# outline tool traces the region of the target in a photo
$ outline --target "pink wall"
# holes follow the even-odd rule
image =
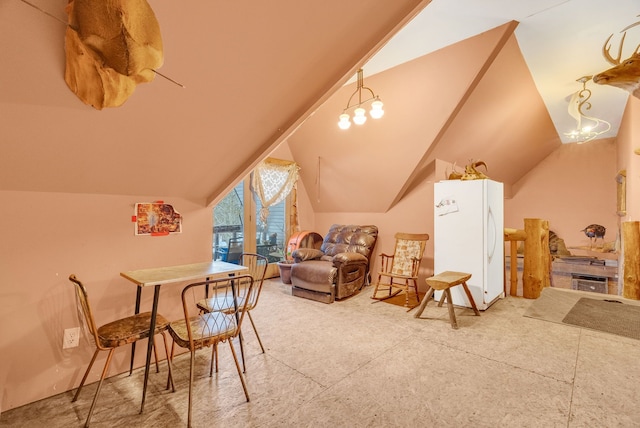
[[[73,272],[87,285],[97,324],[102,324],[133,313],[136,287],[119,275],[120,271],[211,260],[212,222],[211,208],[199,206],[182,199],[154,196],[126,196],[0,191],[3,209],[4,228],[0,246],[0,299],[2,306],[0,325],[0,412],[68,390],[78,385],[94,350],[83,338],[80,347],[62,350],[63,329],[81,325],[76,316],[73,290],[67,278]],[[162,237],[135,237],[131,220],[135,202],[151,202],[162,198],[183,215],[183,233]],[[177,319],[182,316],[179,300],[180,285],[162,287],[158,310],[169,319]],[[110,375],[128,370],[129,351],[116,351]],[[97,380],[100,372],[99,365],[104,364],[106,352],[97,361],[89,382]],[[153,290],[144,290],[142,308],[150,308]],[[145,351],[136,352],[136,366],[143,365]]]
[[[417,233],[428,233],[432,239],[428,241],[420,271],[420,279],[419,284],[422,292],[423,290],[424,278],[433,275],[433,182],[430,178],[417,187],[395,206],[385,213],[316,213],[314,230],[324,236],[331,225],[335,223],[342,224],[372,224],[380,228],[375,253],[373,257],[374,262],[372,273],[378,272],[380,260],[378,254],[382,253],[393,254],[395,242],[394,234],[398,232]],[[368,191],[369,197],[376,197],[374,190]]]
[[[617,139],[618,143],[618,153],[617,162],[619,170],[627,169],[627,215],[621,218],[621,221],[640,221],[640,199],[638,195],[640,192],[640,157],[633,152],[640,147],[640,114],[640,99],[633,97],[629,97]]]
[[[568,144],[562,145],[516,183],[512,187],[513,198],[505,200],[505,227],[520,229],[524,227],[524,218],[539,218],[549,220],[550,228],[566,241],[567,246],[589,246],[589,240],[580,230],[593,222],[607,227],[605,241],[614,241],[616,237],[618,219],[616,213],[616,144],[614,139],[604,139],[582,144]]]
[[[505,227],[524,228],[524,218],[539,218],[548,219],[553,230],[566,240],[567,245],[588,245],[589,241],[580,230],[590,223],[598,223],[607,227],[606,240],[615,240],[617,227],[616,202],[616,146],[614,140],[608,139],[581,145],[563,145],[544,160],[513,187],[513,199],[505,199]],[[323,235],[332,223],[359,224],[376,224],[380,230],[373,271],[378,269],[380,252],[392,252],[395,232],[427,232],[433,237],[433,183],[442,179],[450,169],[448,162],[436,160],[433,173],[396,206],[384,213],[316,213],[314,230]],[[433,243],[431,239],[425,252],[420,277],[420,289],[425,290],[423,279],[433,273]],[[365,192],[372,198],[377,197],[374,189]]]

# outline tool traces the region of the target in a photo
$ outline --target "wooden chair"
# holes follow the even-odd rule
[[[166,332],[169,322],[161,315],[157,313],[156,322],[156,328],[152,336],[149,331],[151,312],[140,313],[135,315],[114,321],[97,328],[95,322],[85,286],[72,274],[69,279],[74,286],[76,294],[76,302],[79,307],[79,314],[83,317],[95,344],[96,348],[92,358],[72,401],[75,402],[100,351],[109,351],[91,407],[84,426],[88,428],[104,380],[107,374],[113,354],[116,348],[134,343],[139,340],[153,336],[162,333],[168,363],[170,384],[173,388],[172,370],[167,343]]]
[[[411,286],[414,289],[418,303],[420,302],[417,282],[419,269],[429,235],[424,234],[396,233],[395,237],[396,241],[393,255],[381,254],[381,270],[378,275],[378,279],[373,292],[372,299],[381,300],[385,300],[395,296],[404,290],[405,294],[405,306],[409,308],[409,291]],[[381,297],[378,295],[379,291],[387,291],[389,292]],[[411,306],[409,310],[414,309]]]
[[[262,255],[251,253],[242,253],[240,259],[240,264],[249,268],[248,273],[254,279],[254,288],[255,300],[246,308],[248,316],[262,351],[263,354],[265,351],[250,311],[257,306],[268,264],[268,258]],[[211,298],[201,300],[197,303],[197,307],[204,312],[211,312],[216,307],[220,308],[232,306],[232,302],[213,302]],[[212,357],[210,374],[213,372],[214,360],[217,373],[218,369],[217,348],[215,345],[212,350]],[[246,372],[246,367],[243,346],[243,336],[240,330],[240,347],[243,366],[243,372]],[[243,305],[245,296],[239,296],[238,304]]]
[[[193,381],[194,377],[195,351],[204,347],[212,346],[216,347],[220,342],[228,341],[247,402],[250,400],[244,377],[239,364],[233,343],[233,339],[239,335],[241,326],[248,307],[255,303],[254,282],[252,276],[248,275],[241,276],[215,279],[187,285],[182,292],[182,302],[184,314],[184,318],[170,323],[168,329],[174,342],[171,351],[171,358],[173,358],[175,344],[190,350],[190,368],[188,406],[188,427],[191,427]],[[207,288],[210,289],[212,307],[210,312],[201,312],[196,304]]]

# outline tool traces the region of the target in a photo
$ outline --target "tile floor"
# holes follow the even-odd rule
[[[470,309],[457,308],[458,330],[450,328],[446,306],[429,305],[422,316],[430,319],[415,319],[400,306],[370,300],[371,286],[349,299],[329,305],[290,296],[290,287],[276,280],[266,282],[259,305],[253,313],[267,351],[262,354],[248,323],[245,327],[247,367],[246,377],[251,399],[247,404],[226,343],[220,349],[220,372],[211,379],[208,375],[209,350],[198,351],[193,427],[611,427],[640,427],[640,341],[522,316],[533,301],[514,297],[502,298],[476,318]],[[152,374],[144,414],[138,414],[143,371],[136,370],[133,376],[117,375],[106,381],[92,420],[92,427],[186,427],[188,380],[188,356],[182,355],[175,360],[176,393],[165,392],[166,369]],[[77,402],[71,404],[71,391],[0,414],[0,427],[82,427],[96,386],[88,385]]]

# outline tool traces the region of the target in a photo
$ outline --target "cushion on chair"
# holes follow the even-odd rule
[[[324,256],[324,252],[320,250],[312,248],[300,248],[293,251],[292,256],[297,264],[298,263],[303,261],[310,260],[319,259]]]
[[[423,248],[419,241],[398,239],[396,245],[396,253],[395,251],[392,274],[398,275],[411,276],[413,265],[413,259],[422,258]]]
[[[327,256],[334,256],[337,254],[347,252],[356,252],[362,254],[370,260],[370,255],[373,250],[377,237],[377,227],[373,226],[337,225],[333,225],[325,237],[321,249]]]
[[[223,311],[223,312],[227,309],[233,309],[235,304],[239,307],[243,307],[245,303],[246,296],[239,296],[236,301],[230,296],[222,296],[220,297],[214,297],[198,301],[196,305],[199,309],[206,312],[219,311]],[[247,307],[247,310],[253,309],[253,307]]]
[[[98,328],[97,332],[101,342],[101,346],[106,347],[117,347],[132,343],[143,338],[149,337],[149,331],[151,312],[146,312],[115,321],[104,325]],[[166,329],[169,323],[168,320],[158,313],[156,316],[156,325],[155,334],[158,334]]]
[[[201,348],[217,341],[221,341],[234,336],[237,329],[236,315],[223,312],[210,312],[202,315],[191,317],[190,322],[195,349]],[[189,337],[186,323],[184,319],[170,323],[169,332],[174,341],[181,347],[189,349]]]

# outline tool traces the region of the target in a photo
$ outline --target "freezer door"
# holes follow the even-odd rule
[[[505,275],[504,264],[504,198],[503,183],[488,180],[487,196],[488,214],[486,225],[487,225],[487,261],[484,297],[484,304],[488,306],[499,297],[504,297],[504,279]]]
[[[483,255],[485,251],[484,234],[484,212],[485,186],[484,180],[463,181],[457,180],[448,180],[434,184],[435,207],[434,216],[434,266],[436,274],[445,271],[457,271],[471,273],[473,277],[467,282],[475,301],[482,301],[484,277],[485,277]],[[452,297],[455,305],[467,305],[465,296],[456,293],[458,287],[454,287]],[[447,210],[441,207],[448,206]],[[435,298],[439,298],[439,292]]]
[[[503,288],[503,199],[502,184],[489,180],[473,180],[469,181],[449,180],[434,184],[434,262],[435,274],[448,270],[471,273],[472,277],[467,284],[479,309],[484,310],[499,296]],[[454,305],[471,307],[461,286],[454,287],[451,291]],[[440,291],[435,298],[440,299]],[[447,205],[446,209],[442,208],[443,204]]]

